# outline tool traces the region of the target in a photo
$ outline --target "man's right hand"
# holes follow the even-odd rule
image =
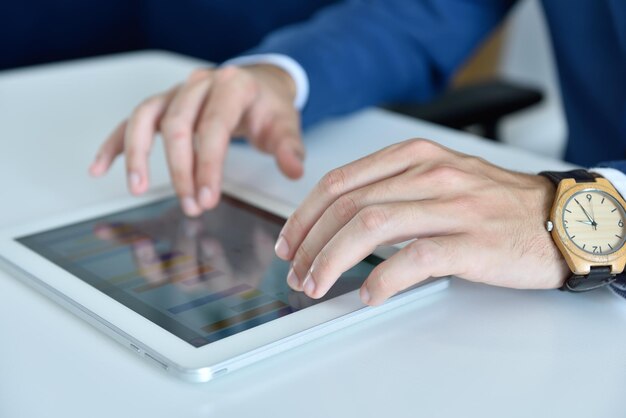
[[[286,72],[272,65],[255,65],[244,67],[227,66],[216,69],[195,70],[186,81],[165,92],[149,98],[137,106],[129,118],[121,122],[100,148],[89,170],[94,177],[104,175],[118,155],[125,153],[128,186],[131,193],[138,195],[145,192],[149,187],[148,158],[155,134],[161,132],[166,152],[168,165],[173,184],[185,214],[195,217],[218,204],[221,189],[222,169],[230,138],[244,136],[259,150],[273,154],[281,171],[290,178],[299,178],[303,172],[304,147],[301,139],[299,113],[294,107],[295,83]]]

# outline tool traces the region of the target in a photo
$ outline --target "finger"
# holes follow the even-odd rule
[[[452,197],[467,187],[467,182],[456,181],[465,175],[458,169],[445,166],[439,166],[424,172],[409,171],[394,177],[388,178],[345,194],[334,201],[324,212],[308,233],[296,252],[294,259],[296,266],[293,273],[297,277],[301,277],[312,267],[309,263],[313,261],[308,255],[318,254],[323,247],[360,211],[368,206],[399,202],[419,201],[438,198],[443,196]],[[300,282],[292,277],[290,282],[295,284],[294,290],[301,290],[299,286]]]
[[[414,171],[422,166],[415,161],[427,162],[440,161],[450,158],[453,154],[448,150],[434,143],[423,140],[412,140],[396,144],[344,166],[334,170],[325,175],[294,213],[290,216],[281,232],[276,247],[278,256],[286,260],[291,259],[308,232],[331,203],[344,194],[361,187],[399,174],[413,166]]]
[[[292,179],[296,179],[301,177],[304,170],[303,163],[305,155],[304,145],[301,138],[300,121],[298,112],[294,108],[290,108],[273,118],[271,124],[257,135],[252,129],[249,135],[250,142],[262,151],[273,154],[280,170],[288,177]]]
[[[146,191],[149,183],[148,172],[148,158],[158,122],[164,111],[174,90],[169,92],[149,98],[137,107],[128,121],[124,135],[124,146],[126,157],[126,166],[129,191],[136,195]]]
[[[95,177],[98,177],[106,173],[117,156],[122,153],[124,146],[124,134],[127,124],[127,119],[118,124],[118,125],[101,146],[94,160],[89,169],[90,174]]]
[[[161,119],[160,128],[163,136],[168,166],[174,189],[179,197],[184,212],[189,216],[196,216],[200,214],[201,210],[195,198],[195,189],[193,176],[194,164],[193,133],[197,118],[200,113],[211,84],[211,73],[207,70],[200,70],[193,73],[185,84],[181,86],[173,96],[167,110]]]
[[[399,292],[432,277],[441,277],[451,275],[463,276],[468,260],[474,260],[473,253],[473,246],[469,244],[470,240],[465,234],[452,235],[418,239],[403,248],[390,258],[376,267],[371,273],[361,288],[360,295],[363,302],[370,305],[377,305],[381,304],[390,297]]]
[[[196,162],[196,189],[198,201],[202,209],[209,209],[215,206],[219,199],[223,163],[231,136],[239,124],[244,114],[252,103],[257,93],[257,87],[253,79],[242,70],[235,67],[226,67],[216,72],[213,88],[197,125],[198,139]]]
[[[312,266],[304,277],[302,285],[305,293],[311,297],[318,298],[323,296],[342,273],[348,270],[374,251],[377,246],[398,243],[409,239],[452,234],[461,231],[465,221],[461,221],[458,216],[451,216],[449,203],[437,201],[424,201],[419,203],[413,202],[394,203],[370,206],[362,210],[339,231],[322,249],[318,254],[309,254],[304,251],[298,253],[302,258],[294,259],[294,267],[308,264]],[[298,277],[303,277],[300,272]]]

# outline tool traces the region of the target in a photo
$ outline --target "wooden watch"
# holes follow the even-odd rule
[[[619,193],[608,180],[584,170],[580,169],[566,172],[543,172],[539,174],[551,180],[557,187],[555,198],[546,227],[566,261],[573,275],[565,281],[562,289],[577,292],[591,290],[612,283],[618,274],[623,273],[626,262],[626,203]]]

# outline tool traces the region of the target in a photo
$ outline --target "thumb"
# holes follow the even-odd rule
[[[303,175],[304,169],[303,161],[305,156],[303,143],[299,136],[297,137],[286,137],[279,141],[274,151],[276,162],[280,170],[288,177],[292,179],[298,179]]]
[[[282,173],[291,179],[295,179],[299,178],[303,175],[304,169],[303,163],[305,155],[305,148],[301,137],[300,124],[297,112],[293,108],[293,112],[283,113],[272,118],[271,122],[263,129],[260,130],[259,135],[251,135],[250,138],[252,143],[258,148],[263,151],[274,155],[277,164]]]

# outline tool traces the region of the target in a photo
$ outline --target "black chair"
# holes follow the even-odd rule
[[[543,98],[543,93],[535,88],[507,81],[497,79],[477,83],[453,89],[444,93],[431,102],[423,104],[414,104],[408,103],[388,105],[384,108],[405,115],[429,121],[456,129],[469,130],[492,140],[500,140],[498,133],[498,124],[502,117],[527,108],[541,102]]]

